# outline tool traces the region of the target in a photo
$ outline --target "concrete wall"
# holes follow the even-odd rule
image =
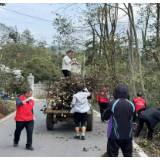
[[[46,96],[47,92],[45,91],[46,85],[47,84],[43,84],[40,82],[36,84],[34,84],[34,94],[33,94],[35,98],[46,98]]]

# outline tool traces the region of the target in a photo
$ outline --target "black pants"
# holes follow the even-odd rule
[[[67,70],[62,70],[62,72],[64,75],[64,77],[70,77],[71,76],[71,72]]]
[[[114,139],[108,138],[107,149],[108,157],[118,157],[118,152],[120,147],[122,151],[124,157],[132,157],[132,141],[131,137],[130,139]]]
[[[30,120],[32,121],[16,121],[16,129],[14,135],[14,141],[17,145],[20,139],[20,136],[21,132],[24,128],[25,127],[26,128],[27,136],[27,142],[26,146],[31,146],[32,144],[32,137],[34,125],[34,120]]]
[[[101,116],[101,120],[104,121],[104,116],[103,116],[105,108],[106,109],[108,105],[108,103],[99,102],[100,112]]]
[[[153,132],[153,128],[152,130],[149,120],[144,116],[140,114],[139,113],[138,118],[139,124],[137,128],[137,130],[135,134],[136,137],[138,137],[143,127],[144,123],[146,123],[148,130],[148,139],[152,139]]]
[[[81,123],[81,127],[86,126],[87,116],[87,112],[85,113],[79,113],[78,112],[74,113],[74,115],[75,127],[79,127]]]

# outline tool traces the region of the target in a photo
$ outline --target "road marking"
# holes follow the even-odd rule
[[[133,148],[137,150],[136,151],[139,155],[141,157],[148,157],[147,154],[145,154],[143,150],[139,145],[134,142],[134,139],[133,142]],[[97,115],[96,116],[100,117],[100,113],[95,110],[93,110]]]
[[[100,117],[100,113],[95,110],[92,111],[96,113],[96,117]]]
[[[0,120],[0,123],[8,119],[14,115],[15,115],[16,111],[14,111],[14,112],[6,116]]]
[[[93,110],[96,114],[100,115],[100,113],[93,109]]]
[[[135,150],[136,148],[136,153],[137,151],[141,158],[142,157],[148,157],[147,154],[145,154],[143,150],[139,145],[134,142],[134,139],[133,142],[133,146]]]

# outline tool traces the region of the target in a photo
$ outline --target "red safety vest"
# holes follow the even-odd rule
[[[109,103],[109,101],[106,95],[106,93],[107,93],[105,89],[102,89],[100,94],[97,95],[97,97],[96,101],[105,103]]]
[[[16,113],[15,120],[18,121],[29,121],[33,120],[33,115],[32,111],[34,104],[34,100],[30,100],[29,103],[27,102],[21,106],[16,106]],[[19,97],[21,101],[22,101],[26,100],[23,94],[21,97]]]
[[[136,112],[140,109],[144,107],[145,107],[145,100],[141,98],[137,98],[135,99],[134,100],[134,101]],[[142,113],[144,111],[139,112]]]

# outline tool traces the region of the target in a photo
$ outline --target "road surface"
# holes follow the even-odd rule
[[[107,130],[107,123],[103,123],[100,121],[100,117],[98,113],[94,112],[94,120],[93,131],[86,133],[86,140],[82,141],[83,140],[77,140],[73,139],[75,134],[74,129],[74,125],[69,124],[65,123],[59,123],[55,125],[53,131],[48,131],[46,128],[46,120],[45,122],[46,117],[40,110],[45,103],[44,101],[40,100],[35,103],[34,111],[35,115],[35,124],[33,136],[33,146],[36,150],[32,151],[25,150],[26,137],[26,133],[25,128],[22,132],[21,137],[18,148],[13,147],[13,139],[15,127],[14,115],[11,117],[0,123],[0,157],[98,157],[102,155],[106,151],[107,141],[107,136],[106,138]],[[132,154],[135,156],[140,156],[135,152]],[[87,151],[83,151],[83,147],[87,149]],[[119,156],[122,156],[121,150]]]

